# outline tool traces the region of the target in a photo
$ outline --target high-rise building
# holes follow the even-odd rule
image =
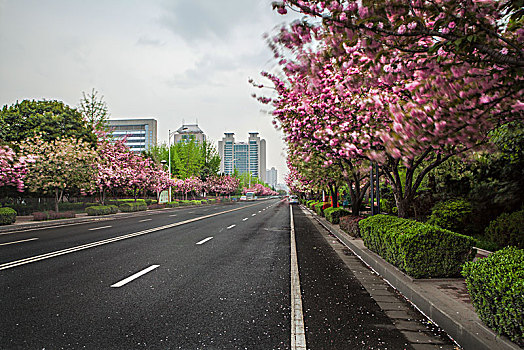
[[[127,138],[125,143],[133,152],[139,152],[144,151],[157,144],[157,123],[156,119],[120,119],[116,120],[110,119],[107,123],[110,132],[114,138],[118,139]]]
[[[266,183],[274,188],[276,188],[277,182],[277,170],[275,167],[271,167],[273,168],[267,170],[266,173]]]
[[[174,134],[174,143],[184,142],[188,142],[192,140],[198,143],[202,143],[206,141],[206,136],[203,132],[198,126],[198,124],[183,124]]]
[[[234,133],[226,133],[222,140],[218,142],[218,151],[221,159],[220,172],[226,174],[232,174],[235,169],[240,173],[249,173],[253,176],[265,182],[266,180],[266,142],[258,136],[258,132],[251,132],[247,142],[235,142]]]

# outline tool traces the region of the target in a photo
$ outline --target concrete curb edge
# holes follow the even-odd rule
[[[337,227],[333,225],[326,220],[313,213],[316,220],[336,237],[358,257],[367,265],[369,266],[383,278],[393,287],[403,294],[412,304],[452,337],[459,345],[465,349],[491,350],[495,349],[506,350],[515,350],[522,349],[505,337],[499,336],[482,323],[475,312],[457,317],[452,316],[449,312],[438,303],[428,297],[426,292],[418,285],[414,279],[406,275],[373,252],[370,251],[366,248],[362,248],[355,244],[354,239]],[[462,321],[467,318],[470,320],[467,325]]]

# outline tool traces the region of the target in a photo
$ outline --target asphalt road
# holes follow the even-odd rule
[[[0,349],[291,349],[292,315],[290,289],[290,207],[286,201],[267,200],[227,205],[216,205],[147,212],[132,216],[46,229],[36,229],[0,235]],[[294,221],[305,334],[308,349],[410,349],[410,345],[365,290],[298,208],[294,206]]]

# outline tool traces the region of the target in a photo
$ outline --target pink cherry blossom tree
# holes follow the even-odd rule
[[[27,157],[23,156],[19,157],[9,146],[5,145],[0,147],[0,188],[6,186],[14,186],[18,192],[24,192],[24,179],[27,173],[26,163],[31,162],[33,157]]]
[[[58,211],[58,204],[62,199],[66,192],[79,192],[82,194],[93,191],[95,187],[96,175],[94,164],[98,161],[97,153],[90,145],[84,141],[71,138],[59,138],[55,140],[47,142],[43,140],[39,135],[31,139],[24,142],[20,145],[21,152],[27,156],[35,158],[33,162],[27,164],[28,171],[26,175],[25,182],[30,191],[37,192],[41,192],[54,195],[55,199],[55,210]]]
[[[458,2],[459,6],[448,8],[453,3],[443,1],[431,2],[419,1],[407,12],[399,1],[384,1],[385,5],[360,6],[354,1],[344,2],[286,1],[277,6],[283,13],[286,6],[291,6],[307,14],[324,16],[323,25],[297,22],[274,38],[272,46],[285,74],[285,80],[265,73],[273,82],[278,95],[273,101],[275,118],[286,134],[288,143],[300,145],[306,152],[314,150],[325,154],[328,163],[343,159],[351,162],[365,160],[379,163],[384,174],[392,186],[400,216],[407,216],[418,188],[427,174],[452,156],[478,148],[486,143],[488,132],[498,125],[523,116],[524,111],[521,64],[518,59],[522,57],[522,28],[518,23],[507,26],[501,25],[502,8],[498,3],[489,1]],[[465,9],[476,9],[482,16],[466,14]],[[477,36],[479,31],[491,33],[489,37]],[[430,8],[433,3],[438,4],[435,14]],[[500,50],[496,54],[489,50],[498,46]],[[261,97],[261,102],[271,102],[267,97]],[[463,33],[453,38],[455,31]],[[435,30],[442,34],[431,35]]]

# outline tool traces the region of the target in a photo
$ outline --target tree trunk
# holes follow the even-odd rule
[[[59,210],[59,205],[58,207],[59,199],[59,189],[57,188],[55,188],[55,212],[58,212]]]
[[[334,208],[338,207],[338,187],[335,185],[329,185],[328,187],[331,195],[332,201],[332,207]]]

